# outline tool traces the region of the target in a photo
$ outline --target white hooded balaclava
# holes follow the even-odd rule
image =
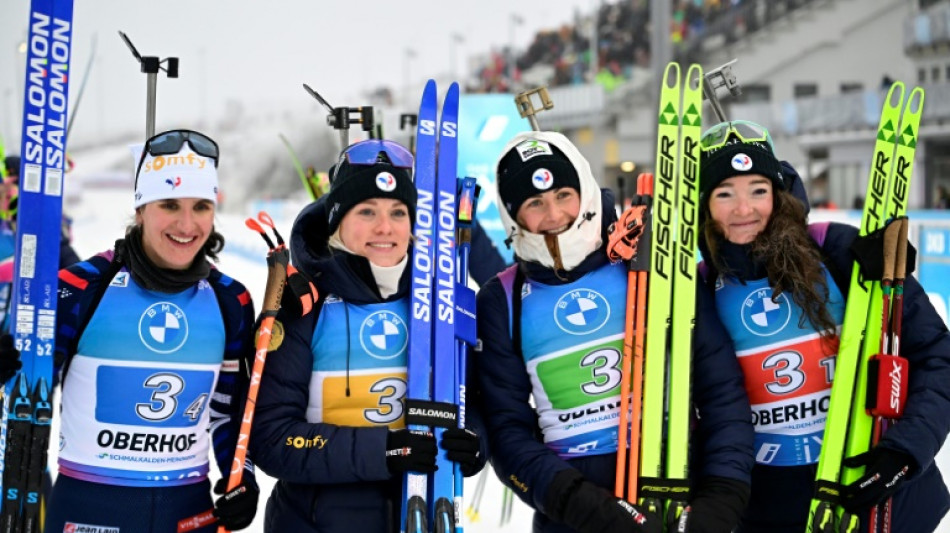
[[[498,210],[507,235],[516,255],[523,260],[537,262],[552,269],[570,271],[576,267],[591,253],[601,247],[602,204],[600,190],[587,161],[567,138],[560,133],[531,131],[518,134],[507,144],[495,166]],[[557,235],[543,235],[529,232],[514,220],[522,202],[531,196],[564,186],[577,186],[580,194],[580,212],[570,228]],[[553,185],[537,178],[549,171],[546,175],[553,176]]]

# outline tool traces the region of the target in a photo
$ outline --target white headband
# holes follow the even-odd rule
[[[214,160],[197,154],[185,143],[177,154],[153,156],[147,152],[140,168],[138,166],[144,146],[140,144],[131,147],[135,164],[138,169],[134,206],[136,208],[148,203],[159,200],[181,198],[196,198],[208,200],[216,204],[218,192],[218,179]]]

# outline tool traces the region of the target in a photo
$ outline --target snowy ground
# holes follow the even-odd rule
[[[125,226],[131,221],[132,213],[131,183],[125,184],[120,188],[102,183],[98,186],[93,185],[90,179],[81,196],[70,191],[67,196],[68,214],[74,218],[74,248],[81,257],[86,257],[111,247],[115,240],[123,235]],[[219,265],[222,271],[244,283],[252,293],[256,302],[261,301],[266,273],[263,257],[267,249],[260,237],[245,227],[243,221],[245,217],[259,207],[253,207],[240,215],[219,213],[217,227],[225,236],[228,242]],[[532,511],[515,497],[511,522],[504,528],[498,526],[502,503],[502,486],[492,473],[488,474],[489,479],[480,506],[480,520],[467,526],[467,530],[474,533],[493,531],[530,531]],[[257,520],[247,531],[262,532],[265,500],[275,482],[262,473],[257,476],[262,486],[262,498]],[[287,237],[297,209],[274,209],[269,209],[280,231]],[[937,458],[943,472],[950,472],[950,451],[945,447]],[[477,478],[466,480],[466,496],[474,494]],[[945,520],[938,531],[950,533],[950,520]],[[55,472],[55,455],[51,454],[50,469]],[[94,168],[94,162],[85,159],[84,168]],[[73,183],[77,185],[83,180],[74,178]],[[53,427],[54,434],[59,428]]]

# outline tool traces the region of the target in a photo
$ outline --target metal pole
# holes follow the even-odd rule
[[[719,123],[726,122],[727,120],[723,109],[716,94],[715,89],[708,78],[704,76],[703,79],[703,87],[709,102],[717,118]]]
[[[650,14],[652,25],[651,49],[653,78],[652,109],[654,113],[659,109],[661,88],[668,81],[663,78],[666,66],[671,59],[671,44],[669,35],[670,19],[670,4],[665,0],[650,0]],[[657,139],[659,124],[655,119],[652,123],[652,138]],[[654,168],[658,163],[654,161]]]
[[[146,139],[150,139],[155,133],[156,102],[157,82],[157,73],[147,73],[147,96],[146,119]]]

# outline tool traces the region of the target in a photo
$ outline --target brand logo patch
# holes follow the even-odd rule
[[[381,190],[385,192],[392,192],[396,187],[396,180],[394,176],[390,173],[385,171],[378,174],[375,179],[377,187]]]
[[[120,528],[115,527],[94,525],[70,522],[65,522],[63,532],[66,533],[120,533]]]
[[[110,283],[110,286],[117,287],[128,287],[129,277],[130,277],[128,272],[118,272]]]
[[[753,162],[751,158],[747,155],[743,153],[738,153],[732,158],[731,163],[732,167],[736,170],[741,171],[746,171],[752,168]]]
[[[569,292],[561,297],[555,305],[554,314],[555,321],[559,328],[567,333],[575,335],[582,335],[592,333],[598,330],[606,323],[610,315],[610,306],[606,299],[598,292],[590,289],[577,289]]]
[[[401,317],[390,311],[377,311],[366,317],[361,325],[359,334],[361,346],[373,358],[384,360],[392,359],[404,353],[408,339],[408,333],[406,323]]]
[[[763,288],[752,291],[743,302],[741,313],[742,324],[752,333],[758,336],[770,336],[782,331],[789,321],[791,316],[791,308],[785,294],[781,294],[775,303],[771,300],[771,288]]]
[[[532,175],[532,184],[536,189],[543,190],[547,190],[551,188],[553,184],[553,174],[548,169],[542,168],[537,168]]]
[[[181,185],[182,181],[181,177],[177,175],[174,179],[170,178],[165,179],[165,183],[171,186],[172,190],[173,190]]]
[[[521,157],[522,161],[527,161],[535,156],[548,155],[553,155],[553,152],[548,142],[533,140],[527,140],[516,145],[516,149]]]
[[[148,307],[141,316],[139,322],[139,334],[143,344],[151,350],[158,353],[170,353],[179,349],[186,342],[188,335],[188,324],[186,315],[181,308],[171,302],[159,302]]]

